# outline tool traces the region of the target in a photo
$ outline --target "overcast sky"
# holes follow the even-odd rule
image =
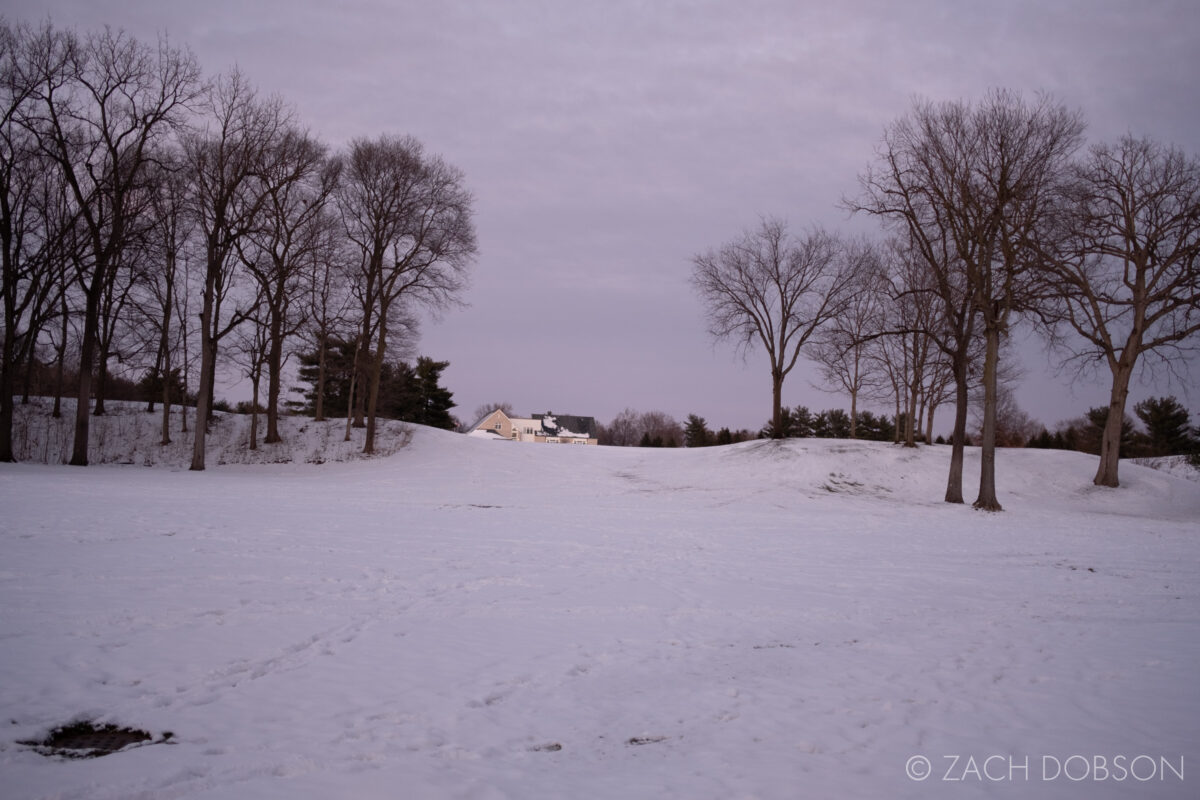
[[[857,176],[870,161],[885,126],[909,110],[916,95],[936,100],[977,99],[990,87],[1049,92],[1087,117],[1089,141],[1109,141],[1129,131],[1200,153],[1200,3],[1096,0],[815,2],[752,0],[728,2],[503,0],[470,2],[147,0],[5,0],[8,18],[87,30],[108,24],[151,42],[160,31],[192,49],[209,76],[237,65],[264,92],[282,95],[312,131],[336,148],[356,137],[407,132],[463,171],[474,196],[480,252],[464,308],[424,325],[419,351],[452,364],[444,376],[464,418],[485,402],[509,400],[520,414],[547,411],[591,415],[606,423],[624,407],[704,416],[712,427],[760,427],[770,415],[770,384],[764,356],[742,357],[707,337],[703,310],[688,285],[692,255],[734,237],[766,215],[783,216],[796,232],[817,224],[839,231],[874,233],[875,223],[840,211],[839,200],[857,192]],[[1034,344],[1019,348],[1027,373],[1017,396],[1027,411],[1050,425],[1107,401],[1106,377],[1070,386]],[[847,398],[814,389],[815,370],[802,363],[784,384],[784,404],[848,408]],[[1171,392],[1200,412],[1200,392],[1165,382],[1135,390],[1134,398]],[[953,410],[946,408],[936,428],[948,429]]]

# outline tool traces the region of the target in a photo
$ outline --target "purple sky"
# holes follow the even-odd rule
[[[1048,91],[1086,115],[1090,141],[1111,140],[1128,131],[1200,152],[1200,4],[1184,2],[973,2],[639,1],[374,2],[111,0],[7,0],[8,18],[91,30],[106,23],[151,42],[159,30],[192,49],[209,76],[237,64],[263,92],[283,95],[313,132],[336,148],[358,136],[408,132],[464,171],[475,198],[480,253],[466,307],[425,325],[419,352],[452,362],[444,377],[464,418],[485,402],[509,400],[520,414],[547,411],[591,415],[606,423],[623,407],[701,415],[713,426],[759,428],[770,414],[770,391],[765,357],[740,358],[729,345],[713,345],[688,282],[693,254],[730,239],[765,215],[783,216],[797,232],[812,223],[847,232],[875,232],[875,224],[837,209],[839,198],[853,194],[886,124],[907,112],[917,94],[936,100],[976,99],[992,86]],[[1028,372],[1017,395],[1026,410],[1049,425],[1107,401],[1106,379],[1070,386],[1033,343],[1018,348]],[[802,362],[786,381],[783,401],[818,408],[849,406],[846,398],[814,389],[815,371]],[[1171,392],[1197,411],[1200,393],[1165,381],[1135,390],[1134,398]],[[938,430],[948,428],[952,410],[942,410]]]

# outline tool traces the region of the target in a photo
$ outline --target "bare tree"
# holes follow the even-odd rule
[[[151,374],[160,382],[162,407],[161,445],[171,444],[170,433],[171,390],[175,368],[178,336],[188,322],[184,319],[173,329],[178,292],[187,290],[180,266],[195,221],[188,211],[187,204],[191,191],[191,179],[184,167],[183,153],[173,151],[161,153],[154,174],[152,201],[153,238],[156,267],[148,270],[146,285],[149,308],[143,311],[146,326],[156,334],[156,354]]]
[[[41,152],[56,163],[70,190],[89,251],[76,278],[84,292],[85,308],[80,358],[74,445],[70,464],[88,464],[88,411],[103,292],[121,266],[120,256],[133,222],[149,157],[156,143],[173,129],[198,90],[199,70],[191,54],[160,41],[157,47],[147,47],[122,32],[106,31],[81,38],[45,25],[26,45],[30,100],[24,107],[23,124],[36,136]]]
[[[218,80],[211,88],[205,103],[205,129],[188,135],[184,141],[188,166],[194,179],[191,207],[203,238],[205,267],[200,316],[201,360],[191,470],[204,470],[206,429],[215,384],[217,352],[220,339],[234,329],[246,314],[239,308],[224,321],[221,306],[233,284],[234,253],[239,242],[256,227],[266,196],[261,175],[267,154],[281,132],[291,124],[290,114],[278,99],[261,100],[236,69]]]
[[[980,489],[975,508],[1000,511],[995,489],[994,432],[997,370],[1001,338],[1006,336],[1013,316],[1028,310],[1036,295],[1031,289],[1042,263],[1033,242],[1052,205],[1059,173],[1081,141],[1083,126],[1080,117],[1042,95],[1032,106],[1011,92],[992,90],[978,107],[961,102],[936,105],[919,100],[911,114],[888,128],[877,164],[862,176],[863,198],[849,206],[878,215],[905,231],[928,271],[943,306],[939,328],[931,332],[953,363],[957,392],[954,446],[946,500],[961,503],[962,445],[965,437],[969,348],[977,319],[986,343],[984,365],[985,401]]]
[[[759,343],[769,356],[771,375],[773,428],[777,436],[782,434],[782,389],[785,378],[796,364],[806,343],[824,326],[841,314],[851,295],[853,273],[843,255],[843,247],[833,235],[816,228],[798,241],[788,234],[786,223],[779,219],[764,219],[757,230],[748,232],[717,249],[693,257],[692,283],[706,308],[712,336],[717,339],[732,339],[747,350]]]
[[[462,172],[439,159],[425,154],[420,142],[410,137],[383,136],[375,140],[360,139],[352,142],[338,198],[347,234],[359,251],[363,314],[359,348],[360,365],[370,361],[364,453],[374,453],[375,421],[381,373],[385,359],[393,313],[417,306],[439,309],[456,302],[477,249],[472,218],[472,197],[465,187]]]
[[[850,396],[850,438],[856,438],[858,401],[872,377],[869,367],[868,351],[873,337],[881,331],[886,287],[883,264],[876,246],[864,239],[847,244],[847,261],[853,277],[848,300],[831,323],[814,337],[808,349],[808,356],[819,364],[825,381],[836,390],[844,390]]]
[[[324,210],[336,184],[340,162],[325,160],[325,147],[302,131],[293,128],[284,130],[264,155],[267,160],[261,170],[265,193],[259,223],[237,247],[241,260],[257,285],[259,308],[252,321],[264,327],[265,351],[263,355],[268,381],[266,412],[267,429],[264,444],[281,442],[278,428],[279,406],[286,342],[297,333],[304,322],[304,296],[311,280],[305,271],[312,268],[325,243]]]
[[[324,398],[327,375],[329,345],[336,340],[344,340],[350,336],[349,330],[358,327],[350,318],[353,296],[349,289],[350,262],[341,232],[340,224],[328,211],[313,222],[317,239],[314,245],[306,254],[311,263],[307,271],[308,280],[306,306],[307,325],[300,332],[316,348],[318,371],[314,409],[315,421],[325,420]]]
[[[55,211],[51,200],[61,197],[63,184],[52,163],[38,152],[37,140],[20,121],[25,106],[31,103],[35,83],[29,72],[29,32],[23,28],[14,28],[0,21],[0,286],[2,290],[3,329],[0,333],[0,461],[13,462],[12,423],[16,373],[21,363],[30,363],[39,331],[59,308],[63,287],[61,265],[65,263],[61,253],[64,221]]]
[[[1127,136],[1114,145],[1097,145],[1074,169],[1069,208],[1062,220],[1071,245],[1055,259],[1052,292],[1056,302],[1046,314],[1048,321],[1070,327],[1078,336],[1073,358],[1087,368],[1102,362],[1111,374],[1110,398],[1095,485],[1117,487],[1120,443],[1130,380],[1136,368],[1150,364],[1171,367],[1197,348],[1200,315],[1200,161],[1172,147]]]

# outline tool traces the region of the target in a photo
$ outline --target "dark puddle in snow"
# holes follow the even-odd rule
[[[42,755],[70,758],[94,758],[111,754],[135,746],[168,742],[174,735],[170,732],[165,732],[157,740],[147,731],[107,724],[100,725],[85,721],[62,726],[54,730],[42,740],[19,741],[18,744],[29,746]]]

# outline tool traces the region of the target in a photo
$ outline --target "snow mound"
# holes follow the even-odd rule
[[[1151,468],[1123,463],[1121,489],[1092,487],[1093,456],[1053,451],[1000,451],[997,471],[1002,514],[942,503],[949,448],[801,439],[686,450],[510,445],[417,426],[390,458],[305,464],[325,438],[306,420],[288,421],[292,464],[231,464],[201,473],[167,469],[0,464],[0,720],[0,782],[6,796],[213,800],[217,798],[647,798],[944,797],[1169,798],[1194,794],[1168,770],[1152,781],[1045,779],[1045,759],[1149,758],[1172,769],[1200,759],[1200,484]],[[156,743],[89,760],[48,759],[31,747],[69,720],[145,731]],[[1006,765],[1000,785],[966,770],[995,755]],[[242,440],[230,419],[218,424],[214,455]],[[965,478],[968,500],[978,476],[978,451],[970,450]],[[107,440],[98,451],[138,465],[137,456]],[[914,781],[906,766],[932,761],[929,781]]]

